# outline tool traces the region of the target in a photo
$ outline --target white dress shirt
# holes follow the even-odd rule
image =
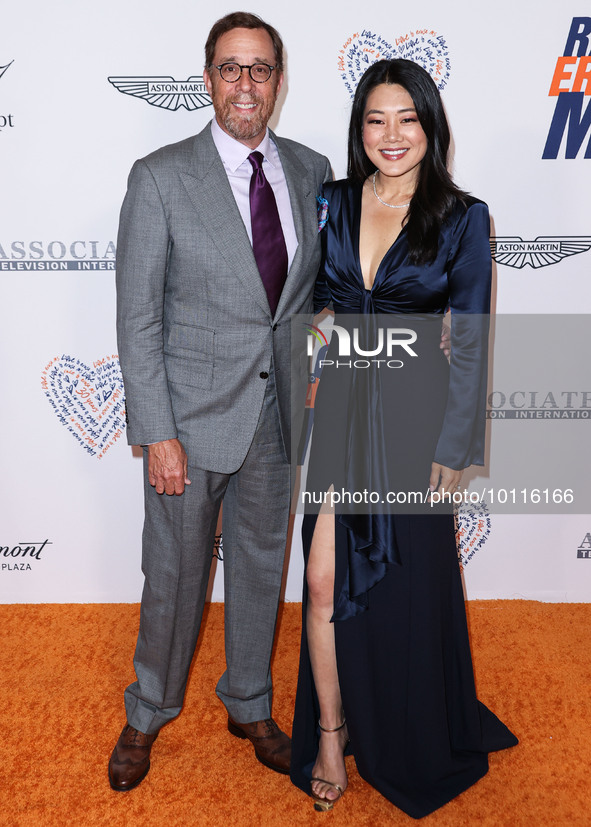
[[[253,169],[247,157],[254,151],[222,130],[214,116],[211,125],[212,136],[228,177],[230,185],[249,238],[252,245],[252,236],[249,195],[250,181]],[[271,139],[267,128],[261,142],[255,149],[264,155],[263,167],[264,173],[274,192],[288,255],[288,267],[291,266],[298,245],[287,184],[277,148]]]

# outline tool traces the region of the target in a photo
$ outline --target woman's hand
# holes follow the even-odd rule
[[[436,492],[441,495],[447,492],[451,497],[458,488],[460,484],[462,474],[462,470],[455,470],[434,462],[432,465],[430,480],[430,488],[431,492]]]

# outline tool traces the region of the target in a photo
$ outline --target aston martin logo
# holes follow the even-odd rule
[[[492,258],[499,263],[514,268],[520,269],[528,265],[535,269],[554,264],[566,257],[585,252],[591,248],[591,236],[555,237],[538,236],[534,241],[525,241],[519,237],[491,237],[490,243]]]
[[[141,98],[151,105],[173,111],[183,107],[190,111],[202,108],[211,105],[212,101],[206,89],[202,76],[191,76],[185,81],[176,81],[171,77],[108,77],[109,82],[122,93]]]
[[[14,61],[12,61],[8,64],[3,66],[0,66],[0,78],[1,78]]]

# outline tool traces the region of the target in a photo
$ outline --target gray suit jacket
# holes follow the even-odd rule
[[[274,319],[271,313],[246,231],[208,125],[199,135],[161,149],[136,162],[130,174],[127,194],[122,208],[117,248],[117,324],[119,357],[125,385],[129,444],[145,444],[178,437],[184,446],[191,465],[225,474],[235,472],[244,460],[256,428],[266,386],[265,376],[273,360],[283,441],[288,459],[290,455],[290,402],[292,377],[290,367],[290,315],[310,312],[313,287],[321,256],[317,222],[316,196],[322,183],[331,177],[329,160],[300,144],[272,136],[278,148],[289,191],[298,245]],[[305,364],[300,376],[292,378],[297,384],[305,377]]]

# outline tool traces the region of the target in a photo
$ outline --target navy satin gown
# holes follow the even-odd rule
[[[434,509],[427,513],[350,513],[337,507],[335,526],[336,559],[334,628],[339,679],[350,744],[360,775],[398,807],[414,818],[423,817],[467,789],[488,771],[488,752],[514,746],[518,739],[476,697],[456,543],[454,519],[449,509]],[[382,260],[371,290],[365,290],[358,256],[362,187],[339,180],[324,187],[330,215],[324,231],[324,265],[314,294],[317,311],[332,302],[336,323],[346,326],[354,313],[366,320],[401,313],[419,333],[416,346],[419,359],[405,360],[405,370],[343,371],[324,367],[316,397],[308,486],[325,492],[330,485],[352,491],[385,486],[390,490],[427,490],[432,461],[457,469],[483,463],[486,384],[486,356],[491,270],[488,208],[475,198],[457,208],[441,232],[437,259],[430,265],[410,265],[404,228]],[[307,793],[318,748],[318,704],[310,665],[306,633],[306,589],[304,585],[302,645],[292,740],[292,782]],[[438,347],[442,317],[448,307],[452,309],[452,356],[450,366]],[[307,514],[303,524],[304,555],[307,560],[316,520],[315,514]]]

